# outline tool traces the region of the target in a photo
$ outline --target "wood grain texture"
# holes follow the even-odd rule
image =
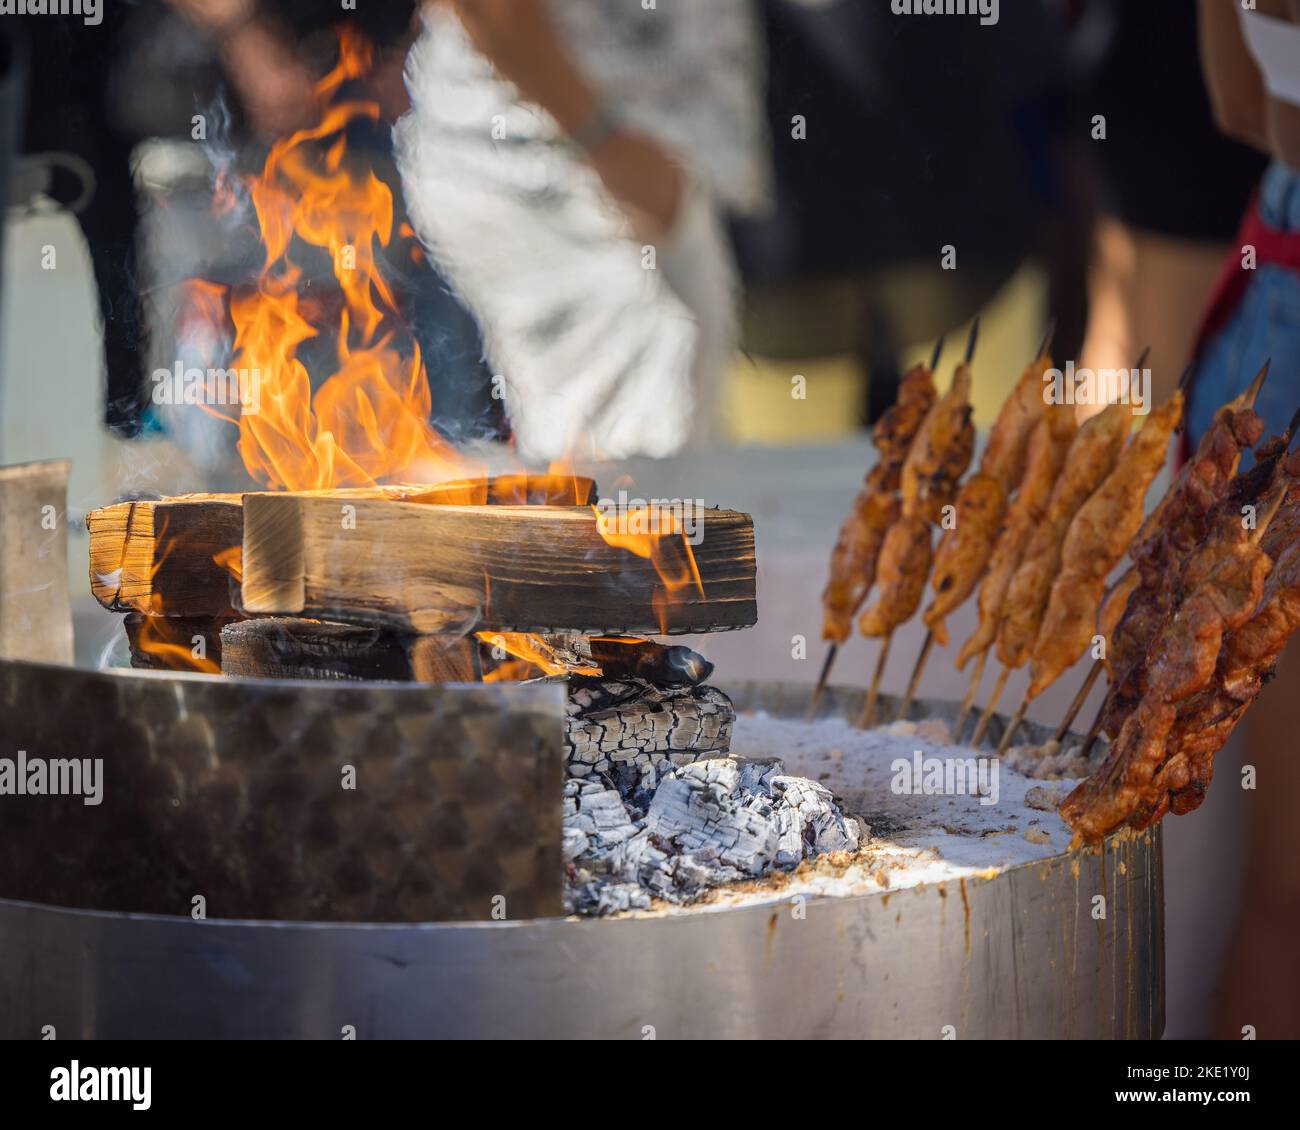
[[[87,516],[90,539],[90,581],[92,593],[101,604],[112,611],[136,611],[188,618],[222,616],[234,613],[238,577],[213,558],[241,546],[243,493],[181,495],[157,500],[124,501],[91,511]],[[596,484],[588,477],[515,474],[431,484],[392,484],[303,493],[310,497],[399,500],[438,505],[588,503],[596,497]]]
[[[86,516],[90,537],[90,587],[95,598],[110,611],[133,611],[182,617],[216,617],[234,614],[231,572],[215,562],[215,556],[240,544],[242,533],[242,512],[240,495],[186,495],[169,499],[121,502],[91,512]]]
[[[244,514],[243,603],[248,611],[366,623],[420,633],[462,633],[469,630],[685,633],[749,627],[757,621],[753,524],[748,515],[722,510],[703,511],[701,541],[693,549],[703,592],[688,582],[670,598],[652,560],[604,542],[590,507],[444,506],[365,500],[349,502],[297,494],[247,495]],[[684,573],[689,567],[681,537],[665,538],[669,570]]]
[[[241,677],[315,679],[409,681],[434,683],[479,682],[478,644],[475,639],[406,635],[379,628],[286,617],[266,617],[228,624],[221,633],[221,673]]]

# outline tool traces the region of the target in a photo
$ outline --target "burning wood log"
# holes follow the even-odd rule
[[[475,627],[483,630],[669,634],[744,628],[757,622],[753,520],[733,511],[701,511],[697,546],[676,535],[603,535],[596,514],[588,507],[494,506],[434,506],[361,499],[342,507],[337,498],[294,494],[260,494],[244,498],[243,605],[248,612],[288,614],[372,624],[409,632],[436,633]]]
[[[220,633],[220,668],[223,674],[243,677],[357,680],[409,681],[435,683],[479,681],[478,645],[474,639],[403,635],[378,628],[303,619],[266,617],[228,624]]]
[[[603,774],[628,766],[637,774],[664,761],[686,765],[703,756],[721,756],[728,751],[736,713],[728,696],[713,687],[661,688],[639,679],[617,680],[575,680],[567,708],[566,747],[571,775]]]
[[[242,493],[189,495],[124,501],[89,512],[91,591],[98,601],[111,611],[135,611],[179,617],[229,616],[236,611],[239,555],[243,532]],[[399,484],[309,492],[310,496],[344,500],[381,499],[443,505],[583,505],[595,499],[595,481],[579,476],[510,474],[487,478],[431,484]]]
[[[90,580],[92,595],[109,610],[208,618],[232,615],[235,611],[232,596],[233,575],[216,558],[241,544],[242,512],[239,495],[188,495],[165,499],[120,502],[91,512],[86,516],[90,535]]]
[[[703,683],[713,673],[714,665],[692,649],[679,645],[665,645],[643,638],[570,635],[547,635],[539,638],[553,650],[555,658],[577,673],[585,673],[582,669],[595,667],[606,678],[635,678],[663,687],[691,687]]]
[[[222,629],[231,622],[231,616],[201,617],[152,616],[133,611],[126,614],[124,622],[130,650],[132,667],[139,669],[170,671],[196,671],[209,674],[219,674],[222,670]]]

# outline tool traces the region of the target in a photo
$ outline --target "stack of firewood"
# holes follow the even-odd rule
[[[89,514],[91,590],[104,607],[125,614],[133,665],[241,676],[446,682],[480,680],[511,654],[500,642],[526,632],[551,660],[550,671],[644,680],[659,687],[696,686],[708,672],[697,655],[638,637],[744,628],[756,622],[754,541],[751,518],[735,511],[705,510],[692,554],[699,581],[669,590],[654,560],[603,536],[595,508],[596,486],[586,478],[514,475],[466,482],[311,492],[184,496],[118,502]]]

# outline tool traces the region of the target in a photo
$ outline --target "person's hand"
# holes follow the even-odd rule
[[[237,92],[255,130],[266,137],[279,137],[312,124],[319,118],[320,108],[315,92],[315,76],[299,57],[293,45],[271,27],[254,20],[221,40],[220,54],[225,72]]]

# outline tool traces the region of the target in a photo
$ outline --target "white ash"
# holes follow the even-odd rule
[[[687,904],[712,887],[760,877],[827,852],[856,850],[863,836],[857,822],[844,816],[827,789],[812,781],[786,775],[778,760],[744,761],[732,758],[715,758],[684,765],[661,764],[648,767],[626,799],[617,789],[600,781],[570,778],[565,789],[566,908],[572,913],[605,914],[649,907],[654,899]]]
[[[992,751],[950,745],[948,727],[937,721],[897,723],[881,729],[861,731],[844,719],[829,718],[811,724],[758,712],[738,715],[732,742],[733,758],[758,760],[780,757],[788,772],[816,782],[833,792],[840,810],[870,830],[854,852],[833,852],[804,860],[791,872],[776,870],[758,882],[715,888],[702,894],[693,907],[698,911],[805,897],[848,897],[974,877],[989,878],[1005,869],[1042,860],[1066,850],[1072,834],[1044,793],[1050,789],[1052,801],[1069,793],[1072,781],[1043,785],[1035,747],[1025,747],[1000,760],[997,804],[983,804],[981,795],[923,795],[893,792],[894,762],[920,751],[925,757],[954,758],[991,757]],[[678,909],[659,903],[651,913],[674,914]],[[1050,749],[1046,751],[1049,766],[1058,755]]]
[[[1012,745],[1004,755],[1005,762],[1017,772],[1037,780],[1064,781],[1076,781],[1090,775],[1095,767],[1088,759],[1082,756],[1082,743],[1076,742],[1064,747],[1053,739],[1041,745]]]

